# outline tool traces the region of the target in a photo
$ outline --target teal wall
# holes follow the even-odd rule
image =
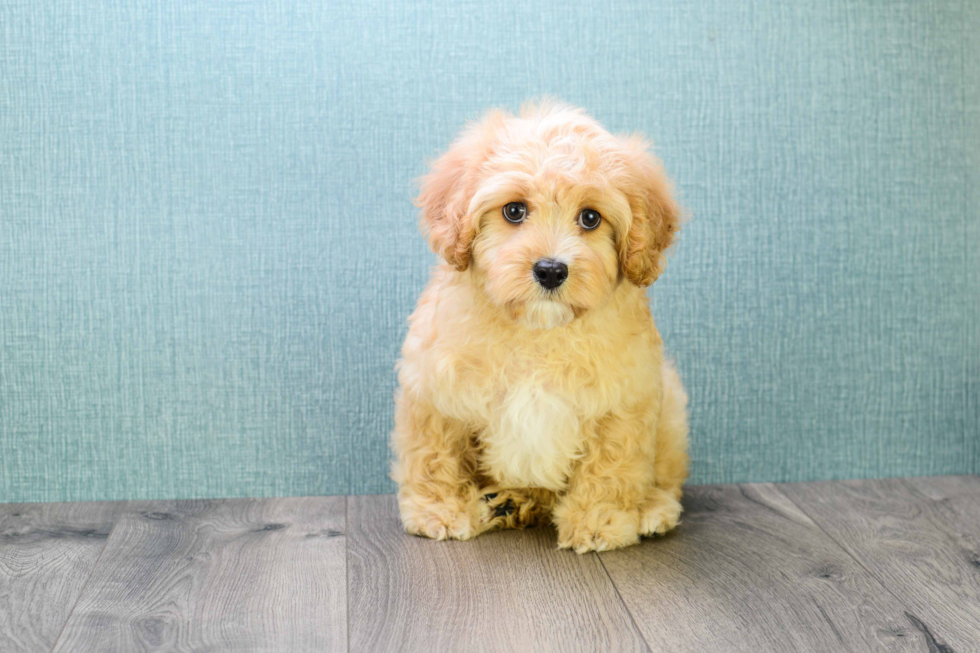
[[[613,131],[642,130],[654,139],[693,217],[651,298],[658,322],[692,395],[693,482],[759,481],[980,472],[980,3],[882,0],[517,2],[239,1],[6,0],[0,4],[0,501],[385,492],[394,365],[406,319],[434,261],[416,231],[411,182],[461,125],[489,106],[517,107],[525,98],[551,93],[586,108]]]

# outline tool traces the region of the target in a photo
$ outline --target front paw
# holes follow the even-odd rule
[[[683,508],[680,503],[665,491],[659,489],[655,489],[645,504],[641,507],[640,532],[643,536],[663,535],[678,525]]]
[[[498,490],[494,488],[489,488],[493,491],[485,491],[477,502],[475,508],[481,531],[488,531],[506,528],[520,528],[520,514],[515,498],[511,492]]]
[[[535,526],[548,520],[553,502],[553,495],[544,490],[536,489],[502,489],[495,486],[483,488],[482,495],[476,505],[476,515],[481,531],[503,529],[521,529]]]
[[[624,510],[610,503],[602,503],[583,508],[572,506],[560,506],[555,513],[555,521],[558,531],[558,548],[569,548],[580,554],[592,551],[605,551],[632,545],[639,541],[639,515],[637,510]]]
[[[474,529],[470,515],[455,506],[446,504],[437,504],[419,505],[412,503],[406,504],[404,501],[400,507],[401,517],[404,528],[407,533],[437,540],[455,539],[460,540],[467,540],[475,536],[478,532]]]

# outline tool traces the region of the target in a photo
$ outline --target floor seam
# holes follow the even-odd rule
[[[115,530],[119,523],[129,513],[129,509],[133,504],[127,501],[127,506],[113,523],[107,536],[105,543],[96,560],[76,600],[68,614],[62,627],[51,648],[51,653],[54,652],[63,636],[69,622],[82,598],[85,594],[92,577],[97,569],[99,564]]]
[[[345,558],[345,609],[346,631],[346,651],[350,653],[351,638],[350,617],[350,594],[351,590],[350,585],[349,560],[349,544],[350,540],[349,519],[350,496],[346,494],[344,498],[345,506],[344,512],[345,520],[345,532],[344,536]]]
[[[652,653],[652,650],[637,622],[635,618],[624,599],[619,589],[605,565],[600,553],[597,552],[595,555],[612,586],[625,611],[626,611],[634,628],[644,645],[648,653]]]

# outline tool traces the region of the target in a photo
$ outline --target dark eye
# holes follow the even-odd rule
[[[509,222],[517,224],[523,222],[526,216],[527,210],[526,205],[521,202],[511,202],[503,207],[503,215]]]
[[[601,216],[597,211],[587,208],[581,211],[578,220],[579,225],[584,229],[589,230],[595,229],[601,223]]]

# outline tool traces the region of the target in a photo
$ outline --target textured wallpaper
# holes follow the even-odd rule
[[[523,99],[549,93],[583,106],[614,131],[642,130],[654,139],[691,216],[664,276],[650,291],[655,317],[692,397],[693,482],[767,481],[980,472],[980,7],[977,2],[645,1],[502,3],[476,1],[407,2],[290,0],[148,3],[125,0],[6,0],[0,4],[0,501],[104,499],[385,492],[396,356],[411,308],[434,260],[416,230],[412,182],[464,122],[491,105],[516,108]]]

